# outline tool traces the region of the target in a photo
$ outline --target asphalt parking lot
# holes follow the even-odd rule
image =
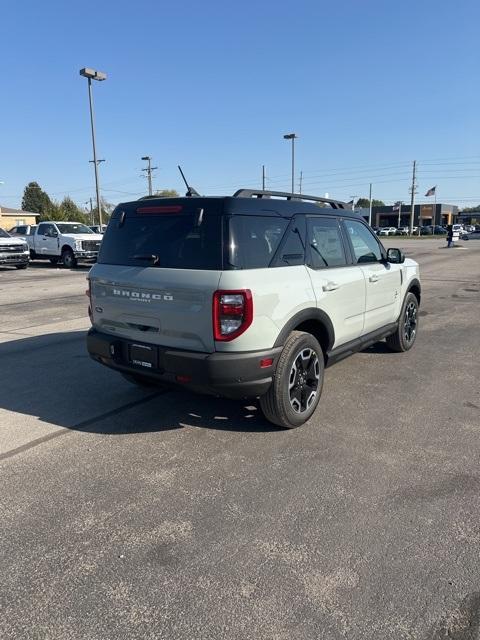
[[[69,271],[39,263],[22,272],[0,268],[0,639],[110,640],[313,639],[471,639],[480,637],[480,337],[480,242],[466,242],[448,251],[443,240],[385,239],[386,246],[400,246],[421,264],[423,291],[420,332],[414,350],[405,354],[390,353],[382,342],[328,369],[320,406],[310,423],[294,431],[277,430],[263,420],[256,403],[234,402],[176,392],[141,391],[87,357],[84,342],[87,327],[86,268]]]

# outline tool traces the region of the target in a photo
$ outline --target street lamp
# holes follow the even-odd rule
[[[102,225],[102,215],[99,184],[98,171],[98,167],[99,161],[97,160],[96,151],[95,134],[92,89],[92,80],[102,81],[106,80],[107,76],[106,73],[89,68],[82,68],[79,72],[81,76],[88,78],[88,85],[90,114],[93,151],[93,161],[95,172],[96,195],[99,218],[99,224]]]
[[[294,147],[295,139],[299,138],[298,137],[295,133],[289,133],[291,134],[286,134],[282,137],[287,140],[291,140],[292,142],[291,153],[291,160],[292,166],[291,173],[292,173],[291,177],[292,195],[294,192],[294,174],[295,176],[294,167]]]

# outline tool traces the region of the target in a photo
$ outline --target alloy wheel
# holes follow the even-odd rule
[[[309,347],[300,351],[295,358],[292,365],[289,377],[289,398],[292,409],[297,413],[303,413],[309,410],[316,399],[320,377],[320,369],[318,357],[315,351]]]

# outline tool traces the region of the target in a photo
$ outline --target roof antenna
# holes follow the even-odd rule
[[[183,180],[187,188],[186,196],[189,197],[198,196],[196,197],[201,197],[200,195],[193,187],[189,186],[189,185],[185,177],[181,167],[182,166],[178,165],[178,168],[181,174]]]

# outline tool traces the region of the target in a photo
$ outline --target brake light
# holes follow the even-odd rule
[[[183,208],[181,205],[171,205],[169,206],[149,206],[139,207],[136,209],[136,213],[141,215],[144,214],[177,214],[181,212]]]
[[[214,339],[217,341],[230,341],[236,338],[245,332],[252,323],[253,319],[253,298],[250,290],[239,290],[227,291],[222,290],[214,292],[213,305],[213,317]]]

